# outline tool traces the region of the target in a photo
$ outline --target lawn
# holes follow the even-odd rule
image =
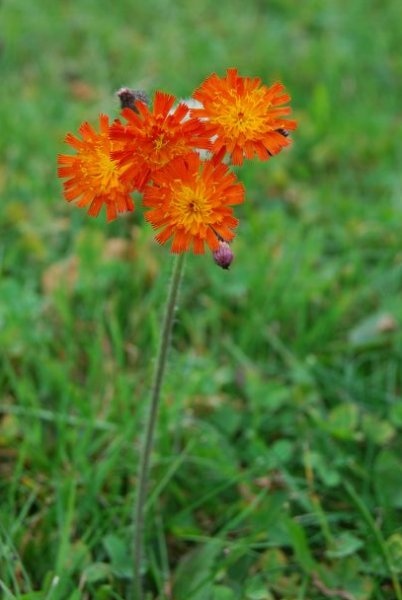
[[[104,0],[4,0],[0,5],[0,392],[0,590],[6,600],[129,600],[132,580],[132,518],[139,444],[172,256],[154,242],[152,228],[144,222],[139,200],[134,214],[106,225],[104,214],[96,220],[64,201],[56,170],[56,154],[69,152],[62,139],[86,120],[96,124],[100,111],[118,117],[117,89],[124,85],[153,92],[158,88],[186,98],[210,73],[237,67],[241,75],[260,76],[268,85],[280,79],[290,92],[297,125],[293,145],[268,162],[249,162],[237,172],[247,191],[247,201],[236,210],[240,223],[233,249],[236,258],[229,272],[218,268],[209,255],[187,257],[157,433],[147,505],[145,584],[152,600],[402,600],[402,381],[401,108],[402,86],[402,5],[399,1],[327,0],[114,1]]]

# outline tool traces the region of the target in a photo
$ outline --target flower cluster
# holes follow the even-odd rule
[[[121,119],[110,124],[107,116],[100,115],[99,134],[86,121],[79,129],[80,138],[69,133],[64,140],[75,149],[76,155],[58,155],[58,176],[66,179],[63,184],[65,199],[81,207],[88,207],[89,215],[96,216],[105,204],[107,220],[112,221],[120,213],[135,210],[131,194],[135,191],[142,193],[146,219],[157,231],[156,239],[161,245],[172,239],[171,253],[182,253],[192,249],[197,254],[203,254],[206,246],[213,250],[217,263],[222,253],[227,263],[230,250],[227,244],[234,238],[234,230],[238,224],[231,207],[244,201],[244,189],[227,163],[240,166],[245,159],[267,160],[290,143],[289,131],[296,128],[296,121],[284,118],[290,113],[290,107],[284,106],[290,99],[280,82],[268,87],[258,78],[240,77],[235,69],[228,69],[225,78],[212,73],[194,93],[191,101],[176,103],[176,97],[157,90],[151,109],[143,92],[133,94],[125,88],[118,93],[122,104]]]

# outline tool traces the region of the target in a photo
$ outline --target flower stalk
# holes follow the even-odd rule
[[[146,420],[138,470],[137,494],[134,512],[134,537],[133,544],[134,566],[134,600],[143,600],[142,571],[142,563],[144,543],[144,511],[147,492],[151,456],[153,445],[155,429],[160,401],[160,395],[164,377],[174,318],[175,311],[183,268],[185,254],[176,255],[168,293],[161,333],[158,353],[155,366],[151,395],[151,399]]]

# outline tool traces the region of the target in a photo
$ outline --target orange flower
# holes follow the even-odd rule
[[[100,114],[100,134],[96,132],[89,123],[85,122],[80,126],[79,130],[82,140],[68,133],[64,141],[78,151],[76,155],[66,155],[62,154],[58,156],[58,176],[62,178],[69,178],[63,183],[65,199],[70,202],[76,199],[76,206],[83,207],[89,205],[88,213],[92,216],[98,216],[103,204],[106,204],[107,222],[117,218],[117,213],[134,210],[134,204],[130,194],[134,187],[120,179],[121,171],[115,160],[111,159],[111,152],[120,146],[116,143],[109,140],[109,120],[107,116]]]
[[[278,153],[283,147],[288,145],[290,141],[287,137],[287,130],[296,129],[296,121],[282,118],[291,112],[290,107],[281,106],[290,100],[290,95],[283,93],[284,87],[281,83],[276,83],[270,87],[261,84],[260,78],[240,77],[237,73],[237,69],[228,69],[226,77],[220,78],[215,73],[208,77],[192,96],[201,103],[204,107],[190,110],[192,116],[208,120],[211,134],[217,136],[213,141],[212,150],[216,156],[214,160],[221,160],[227,152],[231,154],[233,164],[241,166],[244,157],[250,159],[257,155],[259,159],[266,160],[271,156]]]
[[[146,184],[152,178],[154,173],[176,157],[186,155],[198,148],[209,148],[211,144],[203,123],[195,119],[189,119],[190,108],[181,102],[175,110],[171,110],[175,101],[174,96],[158,91],[155,95],[153,110],[149,109],[146,104],[139,101],[135,102],[138,113],[128,108],[123,109],[121,114],[127,121],[127,126],[117,121],[111,126],[111,135],[112,139],[122,143],[124,148],[115,152],[113,156],[124,169],[123,180],[131,180],[141,192]]]
[[[242,203],[244,198],[244,188],[225,164],[214,164],[210,161],[203,162],[196,152],[185,158],[178,158],[169,163],[165,168],[154,174],[153,184],[145,189],[143,204],[151,209],[145,215],[146,220],[150,222],[154,229],[162,229],[155,238],[161,245],[173,236],[171,253],[182,253],[189,250],[191,243],[195,254],[204,254],[204,242],[213,251],[218,250],[220,240],[229,241],[234,237],[233,230],[239,222],[233,215],[232,205]]]

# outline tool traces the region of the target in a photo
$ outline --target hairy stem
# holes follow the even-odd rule
[[[134,544],[133,548],[134,558],[134,600],[143,600],[143,591],[141,571],[144,541],[144,508],[147,491],[151,452],[152,452],[155,428],[160,400],[160,394],[164,376],[174,317],[175,308],[179,290],[184,261],[184,253],[176,256],[168,293],[157,358],[154,372],[150,405],[146,420],[138,470],[138,484],[134,515]]]

